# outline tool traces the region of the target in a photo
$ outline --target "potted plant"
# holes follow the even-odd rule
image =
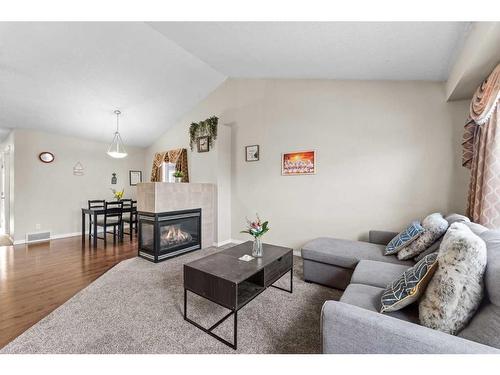
[[[173,175],[174,177],[174,181],[177,183],[181,183],[182,181],[183,176],[184,178],[184,173],[181,171],[175,171]]]
[[[247,229],[240,232],[245,233],[252,235],[254,239],[252,251],[252,256],[257,257],[262,257],[263,253],[261,238],[269,229],[268,225],[268,221],[262,222],[258,215],[256,215],[256,219],[253,221],[247,220]]]
[[[118,201],[119,201],[123,198],[124,194],[124,189],[123,189],[120,191],[114,190],[116,189],[111,189],[113,193],[114,198]]]

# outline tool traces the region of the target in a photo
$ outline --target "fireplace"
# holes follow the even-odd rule
[[[157,213],[139,212],[138,225],[139,223],[139,256],[156,263],[181,254],[191,251],[201,249],[201,209],[188,210]]]

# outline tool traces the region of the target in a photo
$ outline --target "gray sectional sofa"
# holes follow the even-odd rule
[[[418,305],[414,304],[396,312],[380,314],[380,298],[385,287],[412,265],[414,261],[400,261],[394,256],[383,256],[383,250],[386,244],[398,233],[379,231],[369,231],[369,242],[353,241],[324,237],[310,241],[301,249],[304,266],[304,279],[309,282],[313,282],[339,289],[345,290],[340,301],[326,301],[322,309],[321,318],[322,345],[324,353],[500,353],[500,231],[489,231],[478,234],[486,242],[488,254],[488,263],[485,276],[485,297],[481,307],[467,327],[456,336],[451,335],[419,325],[418,312]]]

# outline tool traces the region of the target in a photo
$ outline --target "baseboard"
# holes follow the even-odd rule
[[[81,232],[72,232],[74,233],[69,233],[53,235],[50,238],[47,242],[51,240],[61,239],[66,238],[78,236],[81,236]],[[26,240],[24,239],[20,240],[17,240],[13,242],[15,246],[16,245],[26,244]],[[86,236],[88,233],[89,232],[86,232]]]
[[[77,232],[68,233],[51,235],[50,240],[54,240],[72,237],[81,236],[81,231]],[[26,244],[26,239],[21,239],[23,240],[19,240],[13,241],[14,246],[15,245],[19,245]],[[99,230],[98,228],[98,233],[102,233],[103,229],[101,227]],[[86,236],[90,233],[86,230],[85,234]],[[127,224],[124,228],[128,228]]]
[[[236,244],[240,244],[247,241],[232,239],[228,239],[230,240],[227,240],[219,242],[215,242],[212,246],[219,247],[232,243]]]

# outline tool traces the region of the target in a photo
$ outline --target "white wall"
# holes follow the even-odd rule
[[[231,236],[231,135],[232,129],[230,120],[233,102],[228,94],[228,84],[224,83],[173,126],[146,150],[145,168],[147,181],[150,179],[153,157],[155,153],[182,147],[188,149],[188,159],[190,182],[212,183],[217,185],[217,214],[218,218],[217,235],[217,242],[222,243],[230,240]],[[204,120],[213,115],[219,116],[218,136],[210,152],[198,153],[195,144],[192,152],[190,148],[188,130],[191,123]]]
[[[147,152],[146,161],[150,165],[153,152],[188,145],[188,124],[218,114],[221,124],[232,127],[231,156],[231,195],[230,214],[231,238],[248,239],[240,232],[245,222],[245,217],[259,213],[261,217],[270,220],[271,231],[266,235],[266,241],[298,248],[307,240],[326,235],[353,239],[362,238],[370,228],[398,230],[411,220],[433,212],[464,211],[468,172],[460,166],[460,140],[468,105],[466,101],[446,103],[444,83],[311,80],[257,80],[231,79],[226,82],[161,137]],[[311,176],[280,176],[281,152],[312,149],[317,150],[318,174]],[[190,171],[193,183],[217,181],[217,153],[206,154],[190,153]],[[261,158],[259,162],[246,163],[244,157],[244,145],[260,144]]]
[[[125,198],[135,198],[135,187],[129,185],[129,170],[143,170],[145,150],[141,148],[127,147],[128,156],[123,159],[113,159],[106,155],[108,144],[48,133],[28,130],[15,130],[15,210],[14,217],[15,221],[14,240],[18,242],[24,240],[26,232],[51,230],[53,236],[64,235],[81,232],[81,207],[86,206],[89,199],[100,199],[113,200],[111,188],[119,190],[125,188]],[[55,162],[46,165],[38,160],[38,156],[41,151],[51,151],[55,156]],[[73,167],[79,160],[84,167],[86,173],[82,176],[73,176]],[[117,185],[111,185],[111,178],[113,171],[117,173]]]

